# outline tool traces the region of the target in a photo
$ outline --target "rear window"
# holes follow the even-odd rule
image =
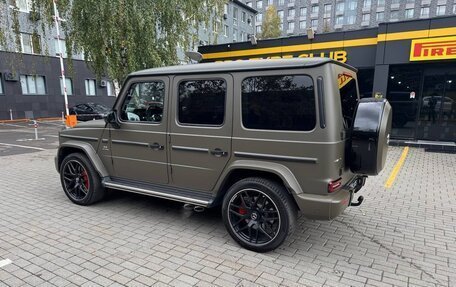
[[[344,120],[344,124],[347,129],[352,126],[354,115],[358,100],[357,87],[356,80],[351,75],[343,73],[338,75],[338,83],[341,100],[342,111]]]
[[[313,82],[309,76],[303,75],[287,75],[283,76],[264,76],[250,77],[243,80],[242,85],[242,120],[244,127],[251,129],[276,130],[303,131],[309,131],[315,128],[316,122],[316,117],[315,98]]]

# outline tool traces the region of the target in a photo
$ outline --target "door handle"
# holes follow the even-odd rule
[[[154,150],[163,150],[164,148],[164,146],[159,144],[160,143],[155,142],[155,143],[149,145],[150,148]]]
[[[217,157],[219,157],[226,156],[228,153],[224,151],[219,148],[215,148],[215,149],[210,151],[211,154]]]

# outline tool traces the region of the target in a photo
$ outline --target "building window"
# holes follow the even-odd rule
[[[385,6],[385,0],[377,0],[377,6]]]
[[[96,80],[92,79],[86,79],[85,82],[85,86],[86,96],[96,96]]]
[[[299,24],[299,28],[302,30],[306,29],[306,21],[300,21]]]
[[[241,38],[239,39],[244,42],[245,41],[247,41],[247,36],[246,32],[242,31],[240,33]]]
[[[454,4],[453,7],[453,14],[456,14],[456,4]]]
[[[257,1],[256,5],[257,7],[257,9],[262,9],[263,7],[263,0],[259,0],[261,1]]]
[[[301,7],[300,10],[300,16],[304,16],[304,18],[307,14],[307,8],[305,7]]]
[[[115,94],[115,90],[114,83],[111,81],[107,81],[107,96],[116,96]]]
[[[428,17],[429,17],[429,13],[430,9],[429,7],[421,7],[420,16],[421,17],[425,18]]]
[[[399,11],[391,11],[390,16],[390,21],[397,21],[399,18]]]
[[[41,40],[39,35],[23,33],[20,34],[21,47],[21,51],[22,53],[33,54],[40,54],[41,52]]]
[[[292,3],[291,4],[295,3],[295,0],[288,0],[288,3]]]
[[[283,21],[284,15],[284,11],[282,10],[280,10],[277,12],[279,17],[281,21]]]
[[[296,9],[292,8],[288,10],[288,17],[295,17],[295,10]]]
[[[317,5],[313,6],[312,5],[311,12],[313,14],[318,14],[319,12],[319,6]]]
[[[348,10],[356,10],[357,6],[357,0],[352,0],[348,2]]]
[[[313,85],[313,81],[309,76],[301,75],[287,75],[285,76],[262,76],[246,78],[242,83],[242,93],[241,97],[242,107],[242,120],[243,126],[250,129],[307,131],[312,130],[316,124],[316,118],[315,97]]]
[[[288,30],[289,32],[293,32],[295,28],[295,23],[293,22],[288,22]]]
[[[400,4],[400,1],[398,0],[392,0],[391,4],[396,4],[394,5],[399,4]]]
[[[244,24],[246,22],[247,16],[246,12],[244,11],[242,11],[241,16],[241,20]]]
[[[327,14],[331,12],[332,5],[330,4],[325,4],[324,7],[324,13]]]
[[[436,16],[440,16],[445,15],[445,13],[446,5],[439,5],[438,7],[437,5]]]
[[[284,0],[279,0],[278,3],[278,5],[284,5]]]
[[[318,19],[314,19],[312,20],[311,21],[311,27],[313,28],[317,28],[318,26]]]
[[[253,16],[254,15],[249,15],[249,24],[248,22],[249,26],[253,26],[253,21],[254,23],[253,18],[254,20]]]
[[[233,27],[233,42],[237,42],[238,38],[237,40],[237,36],[238,32],[237,34],[237,29],[234,29]]]
[[[224,14],[228,15],[229,13],[229,5],[228,4],[224,4]]]
[[[350,15],[346,17],[347,21],[346,22],[347,25],[351,25],[355,24],[356,20],[356,15]]]
[[[336,17],[336,23],[334,24],[339,25],[343,25],[344,17],[341,15],[340,15]]]
[[[55,42],[55,55],[58,56],[59,56],[59,41],[60,43],[60,47],[62,51],[62,56],[63,58],[67,58],[67,52],[66,45],[66,41],[62,39],[55,39],[54,44]]]
[[[256,16],[256,22],[259,24],[261,24],[262,20],[262,13],[258,13]]]
[[[268,0],[268,6],[274,5],[273,4],[273,0]]]
[[[370,22],[370,14],[363,14],[362,17],[362,22]]]
[[[363,8],[370,8],[371,6],[371,0],[364,0],[363,3]]]
[[[0,94],[4,94],[2,83],[2,75],[0,72]]]
[[[69,95],[69,96],[73,95],[73,89],[72,80],[69,78],[65,78],[66,87],[67,95]],[[64,91],[63,82],[62,78],[60,78],[61,95],[64,95]]]
[[[260,28],[262,28],[261,25],[256,25],[256,34],[260,34],[262,29]]]
[[[237,22],[238,16],[238,9],[237,7],[233,7],[233,25],[237,25],[238,23],[237,24],[238,20]]]
[[[21,86],[23,95],[45,95],[46,93],[45,80],[44,76],[30,75],[21,75],[20,78]]]
[[[376,15],[376,21],[380,22],[383,21],[384,21],[384,12],[377,12]]]
[[[229,33],[229,26],[228,25],[224,25],[224,36],[227,37],[228,37]]]
[[[192,81],[184,81],[179,84],[178,95],[179,93],[178,121],[181,123],[195,125],[204,125],[219,126],[223,125],[225,114],[225,101],[227,86],[225,80],[194,80]]]
[[[331,23],[330,18],[324,18],[323,21],[323,31],[325,32],[329,32],[331,25],[330,27]]]
[[[31,1],[29,0],[16,0],[16,6],[20,11],[24,12],[28,12],[30,11]]]
[[[414,9],[412,8],[410,9],[406,9],[405,12],[405,17],[406,19],[410,19],[413,18],[414,14]]]
[[[339,13],[343,13],[345,8],[345,3],[343,2],[338,2],[336,5],[336,12]]]

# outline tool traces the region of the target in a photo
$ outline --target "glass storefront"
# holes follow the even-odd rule
[[[387,98],[390,102],[393,108],[393,124],[392,137],[402,139],[432,140],[447,141],[456,141],[456,76],[455,63],[437,64],[414,64],[395,66],[391,66],[389,74]]]

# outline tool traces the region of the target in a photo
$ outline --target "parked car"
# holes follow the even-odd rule
[[[80,121],[86,121],[90,120],[103,119],[109,111],[110,109],[104,105],[96,103],[84,103],[76,105],[75,106],[69,109],[70,116],[71,115],[76,115],[79,122]]]
[[[245,248],[259,252],[265,252],[277,248],[294,229],[298,211],[308,218],[329,220],[338,216],[349,206],[356,206],[362,203],[363,197],[354,198],[365,182],[367,175],[377,175],[384,167],[391,124],[391,108],[386,99],[359,99],[355,69],[342,63],[324,58],[265,60],[202,64],[151,69],[133,73],[128,76],[112,110],[104,120],[79,123],[75,128],[60,131],[60,144],[56,158],[56,167],[59,172],[63,189],[68,198],[76,204],[89,205],[103,199],[106,188],[110,188],[168,199],[207,208],[221,205],[223,221],[231,237]]]

